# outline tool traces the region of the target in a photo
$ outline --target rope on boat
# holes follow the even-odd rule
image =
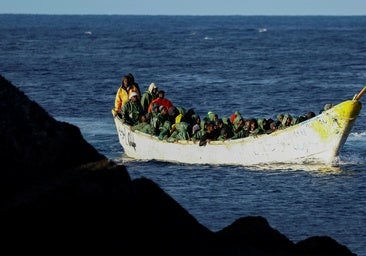
[[[363,88],[359,93],[354,96],[353,100],[360,100],[360,99],[366,91],[366,86],[364,87]]]

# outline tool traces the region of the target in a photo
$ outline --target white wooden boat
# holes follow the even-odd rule
[[[230,165],[239,165],[246,166],[262,164],[297,164],[301,163],[312,164],[320,164],[330,166],[338,166],[339,154],[349,135],[362,107],[360,100],[361,96],[366,92],[366,86],[351,100],[344,101],[334,106],[330,109],[310,119],[293,126],[269,134],[265,134],[255,137],[248,137],[240,139],[221,141],[212,141],[205,146],[199,146],[197,142],[182,140],[174,143],[161,140],[151,135],[137,131],[132,131],[128,125],[122,124],[120,118],[116,117],[114,119],[118,134],[119,140],[127,156],[135,159],[164,161],[180,163],[195,164]]]

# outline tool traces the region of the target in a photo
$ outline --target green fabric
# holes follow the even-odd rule
[[[134,125],[138,123],[139,121],[140,116],[144,114],[144,111],[139,101],[135,103],[134,103],[130,100],[125,104],[123,105],[121,113],[122,119],[124,120],[126,124],[130,125]]]
[[[192,136],[192,140],[200,140],[201,138],[206,132],[204,129],[202,129],[197,132]]]
[[[139,131],[149,134],[153,134],[153,128],[149,123],[143,122],[141,122],[133,126],[133,129]]]
[[[265,119],[263,118],[258,118],[257,120],[259,132],[258,130],[259,135],[260,134],[265,133],[264,122]]]
[[[243,138],[248,136],[248,132],[244,130],[241,130],[235,134],[230,138],[232,139],[236,139]]]
[[[141,100],[141,104],[145,112],[147,113],[149,105],[153,100],[154,99],[154,95],[152,93],[147,90],[146,90],[142,96]]]
[[[179,110],[177,111],[184,116],[186,113],[186,112],[185,108],[181,107],[175,107]]]
[[[207,117],[210,121],[214,121],[215,117],[215,113],[210,111],[207,113]]]
[[[170,136],[168,139],[168,142],[173,142],[177,140],[188,140],[189,138],[189,134],[187,130],[188,126],[188,123],[185,122],[175,123],[175,130]]]
[[[295,125],[299,123],[300,121],[299,117],[297,116],[292,116],[292,120],[291,125]]]
[[[159,128],[160,132],[158,136],[158,139],[162,140],[167,139],[170,135],[171,122],[167,121],[165,121]]]

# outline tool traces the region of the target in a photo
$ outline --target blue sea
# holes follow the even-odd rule
[[[351,98],[364,87],[366,82],[366,16],[133,16],[101,15],[0,15],[0,73],[58,120],[68,122],[79,127],[85,139],[104,155],[126,166],[132,178],[146,177],[154,181],[200,222],[213,231],[218,231],[244,216],[264,216],[271,226],[295,242],[314,236],[328,235],[358,255],[366,255],[366,109],[362,110],[342,151],[339,167],[309,166],[304,165],[260,166],[247,167],[176,164],[153,161],[136,161],[126,157],[119,143],[111,113],[115,96],[123,75],[131,72],[144,92],[152,81],[166,92],[166,96],[177,106],[194,109],[201,117],[212,111],[223,117],[239,111],[244,118],[255,117],[275,118],[278,113],[302,114],[311,111],[318,113],[326,103],[336,104]],[[360,101],[366,103],[366,95]]]

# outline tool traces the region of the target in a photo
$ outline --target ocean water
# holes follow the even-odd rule
[[[341,153],[340,167],[330,168],[319,166],[254,166],[250,167],[177,164],[149,161],[137,161],[124,156],[111,115],[115,94],[123,76],[131,71],[143,92],[152,81],[165,91],[167,96],[175,105],[194,109],[202,117],[210,110],[222,117],[238,111],[245,117],[274,117],[279,113],[301,114],[311,111],[318,113],[327,102],[335,104],[351,98],[366,85],[366,17],[308,16],[147,16],[69,15],[0,15],[0,74],[17,86],[58,120],[71,123],[79,127],[85,139],[107,157],[126,166],[132,178],[146,177],[154,181],[195,217],[201,223],[213,231],[218,231],[243,216],[257,215],[265,217],[273,227],[295,242],[317,235],[330,236],[359,255],[366,255],[366,110],[362,110]]]

